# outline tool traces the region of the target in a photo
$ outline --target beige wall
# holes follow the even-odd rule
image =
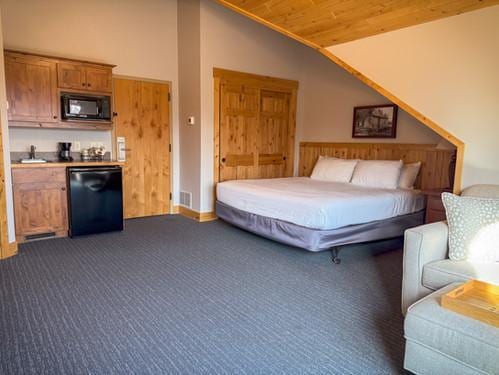
[[[15,242],[15,236],[14,213],[12,195],[12,189],[10,169],[10,158],[9,131],[7,117],[7,102],[5,82],[5,76],[4,61],[3,56],[0,59],[0,123],[2,135],[5,179],[4,179],[6,199],[9,242]],[[3,50],[3,39],[1,31],[0,34],[0,50]],[[1,29],[1,15],[0,17],[0,31]]]
[[[353,106],[387,103],[387,100],[315,51],[307,47],[208,0],[201,0],[201,132],[202,136],[200,156],[202,165],[201,174],[201,212],[212,211],[213,201],[213,84],[212,69],[216,67],[297,80],[299,84],[297,118],[297,142],[302,141],[335,141],[358,142],[351,138]],[[428,143],[437,143],[441,138],[402,111],[399,122],[397,139],[387,142]]]
[[[75,0],[0,0],[0,6],[2,10],[3,32],[5,47],[9,48],[115,64],[114,73],[124,75],[163,80],[172,81],[172,91],[173,145],[174,153],[178,152],[177,21],[177,0],[87,0],[83,2]],[[22,151],[30,144],[40,144],[39,149],[53,148],[56,144],[49,139],[72,140],[83,139],[82,146],[91,141],[100,141],[111,147],[111,132],[81,132],[74,130],[57,130],[47,131],[43,129],[32,130],[28,132],[17,129],[11,132],[11,142],[16,150]],[[174,163],[173,167],[174,185],[173,192],[178,192],[178,156],[174,155]],[[79,14],[78,10],[84,10],[85,14]]]
[[[200,205],[201,167],[201,136],[200,115],[201,109],[200,86],[200,0],[181,0],[178,4],[178,45],[179,73],[179,116],[180,156],[180,191],[192,192],[191,206],[199,210]],[[195,125],[188,125],[186,119],[193,115],[195,119]]]
[[[466,145],[463,179],[463,187],[478,183],[499,183],[499,34],[499,5],[480,10],[340,45],[329,48],[330,51],[463,141]]]

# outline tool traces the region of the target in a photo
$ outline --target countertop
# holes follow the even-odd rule
[[[98,166],[124,166],[126,162],[110,161],[83,161],[63,162],[59,162],[55,162],[37,163],[29,163],[11,162],[11,169],[18,168],[38,168],[71,167],[75,167]]]

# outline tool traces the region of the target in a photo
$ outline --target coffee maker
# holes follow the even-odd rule
[[[59,150],[58,155],[59,161],[63,161],[68,162],[73,161],[73,159],[71,155],[71,145],[73,145],[69,142],[60,142],[58,144],[59,146]]]

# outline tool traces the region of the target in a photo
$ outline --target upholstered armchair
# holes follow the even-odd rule
[[[448,259],[448,227],[446,222],[442,221],[409,229],[405,233],[403,267],[402,296],[402,313],[405,314],[409,306],[430,293],[454,282],[465,281],[471,279],[476,279],[499,284],[499,262],[487,263],[464,261],[455,261]],[[489,198],[499,198],[499,185],[474,185],[464,190],[462,195]]]

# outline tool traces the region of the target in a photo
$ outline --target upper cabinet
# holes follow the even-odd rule
[[[62,62],[57,64],[58,87],[63,88],[78,90],[100,92],[112,92],[112,71],[111,67],[68,62]]]
[[[8,117],[9,121],[30,121],[51,123],[59,121],[58,110],[56,66],[55,62],[44,58],[11,53],[6,53],[5,58],[5,67],[7,99],[9,104]]]
[[[60,93],[65,91],[104,94],[112,95],[112,65],[73,60],[62,58],[38,55],[14,51],[5,51],[5,68],[9,126],[62,128],[60,127],[95,129],[108,129],[113,123],[66,120],[60,119]]]

